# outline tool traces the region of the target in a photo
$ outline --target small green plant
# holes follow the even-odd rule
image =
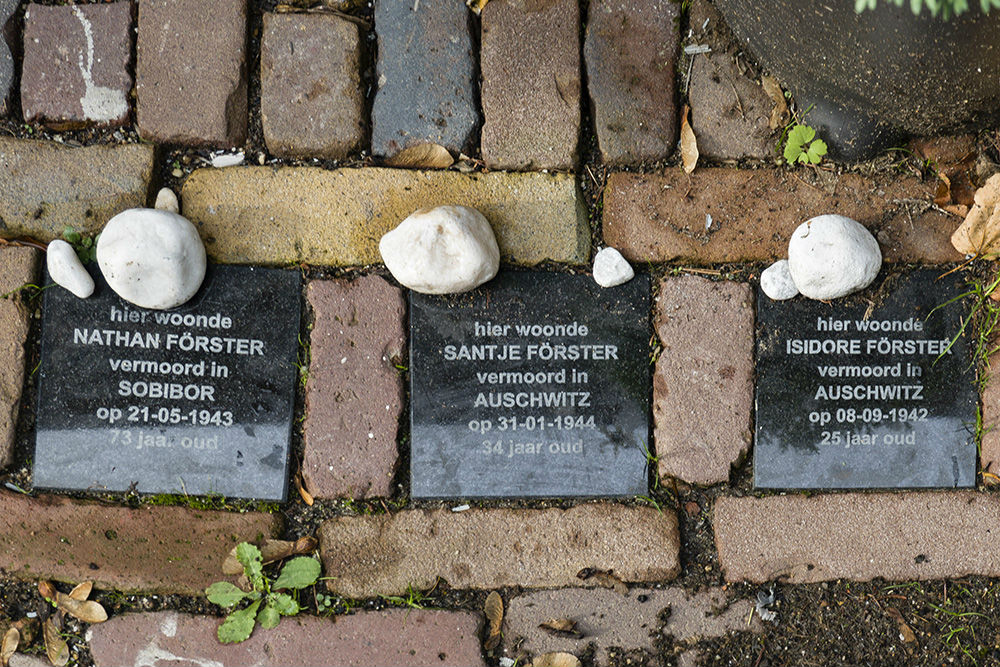
[[[800,163],[819,164],[829,148],[823,140],[816,138],[816,130],[810,126],[795,121],[787,132],[787,138],[783,154],[786,161],[790,164]]]
[[[913,13],[918,16],[924,8],[928,9],[933,16],[940,16],[945,20],[963,13],[969,10],[969,0],[907,0]],[[866,10],[873,10],[877,4],[877,0],[855,0],[855,11],[860,13]],[[1000,0],[980,0],[979,4],[983,14],[988,14],[991,9],[1000,9]],[[904,6],[904,0],[890,0],[897,6]]]
[[[414,609],[423,609],[423,603],[428,594],[412,587],[412,585],[407,587],[406,596],[389,596],[383,595],[381,596],[385,601],[396,605],[408,607]]]
[[[93,237],[85,236],[71,227],[67,226],[63,232],[63,239],[72,245],[82,263],[87,264],[95,260],[96,256],[96,242],[100,235]]]
[[[208,587],[205,592],[210,602],[227,609],[234,608],[245,602],[250,602],[246,606],[231,612],[216,632],[221,643],[235,643],[243,641],[250,637],[256,624],[268,630],[278,625],[282,616],[295,616],[301,609],[296,599],[288,593],[280,591],[298,590],[312,586],[317,582],[321,568],[320,563],[314,558],[302,556],[287,561],[275,581],[270,581],[263,571],[262,555],[259,549],[252,544],[244,542],[237,545],[236,556],[251,587],[251,591],[245,591],[226,581],[217,582]]]

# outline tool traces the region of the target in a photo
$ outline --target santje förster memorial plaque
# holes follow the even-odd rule
[[[963,292],[963,278],[959,273],[941,277],[941,270],[921,269],[878,279],[866,292],[827,303],[800,298],[787,302],[774,302],[759,292],[754,480],[757,488],[869,488],[972,487],[975,483],[977,454],[974,439],[977,400],[967,337],[958,335],[967,306],[961,301],[945,304]]]
[[[411,388],[412,427],[411,470],[413,498],[480,497],[626,496],[647,493],[646,456],[650,376],[649,353],[649,277],[641,275],[621,286],[603,290],[585,275],[505,272],[472,293],[441,297],[411,293]]]
[[[97,288],[92,298],[83,300],[56,286],[45,291],[34,478],[38,488],[95,491],[136,491],[152,493],[220,494],[229,497],[284,501],[286,495],[290,436],[296,375],[295,361],[300,308],[300,278],[298,272],[235,266],[210,266],[203,286],[190,302],[169,311],[145,310],[118,298],[91,264]]]

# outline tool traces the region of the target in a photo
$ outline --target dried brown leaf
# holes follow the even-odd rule
[[[621,579],[614,575],[613,570],[602,570],[594,568],[584,568],[578,572],[576,576],[583,580],[593,579],[600,585],[606,588],[611,588],[623,596],[627,594],[627,587]]]
[[[532,663],[532,667],[581,667],[581,662],[577,657],[571,654],[563,652],[550,652],[535,657]]]
[[[777,80],[770,76],[763,76],[761,80],[761,84],[764,91],[767,95],[774,103],[774,107],[770,115],[769,124],[770,129],[774,130],[785,125],[788,115],[788,107],[786,99],[780,85]]]
[[[69,649],[65,640],[61,637],[59,629],[55,621],[55,617],[49,617],[43,624],[43,637],[47,656],[52,665],[56,667],[63,667],[69,662]]]
[[[500,640],[500,634],[504,612],[503,601],[501,597],[496,591],[492,591],[487,597],[484,604],[484,612],[489,625],[489,634],[485,646],[486,650],[491,650],[497,646]]]
[[[4,634],[2,640],[0,640],[0,667],[7,667],[11,657],[16,651],[20,642],[20,631],[16,628],[11,626]]]
[[[58,608],[86,623],[100,623],[106,621],[108,617],[105,609],[98,602],[74,599],[67,595],[57,592],[56,595],[56,603]]]
[[[38,581],[38,590],[42,597],[51,600],[55,600],[56,594],[56,590],[54,586],[51,582],[44,580]]]
[[[952,214],[963,218],[967,215],[969,211],[969,207],[964,205],[958,204],[952,204],[941,207],[946,211]]]
[[[938,182],[934,200],[933,200],[936,205],[941,206],[948,204],[952,201],[951,186],[951,182],[948,176],[939,170],[938,175],[939,180]]]
[[[297,490],[304,503],[308,506],[312,506],[314,502],[313,496],[305,489],[300,477],[301,476],[295,475],[295,482]]]
[[[75,600],[84,601],[88,599],[93,589],[93,581],[87,581],[79,584],[71,590],[67,596]]]
[[[540,624],[539,628],[554,636],[561,637],[581,638],[585,635],[576,628],[576,622],[570,619],[563,618],[551,619]]]
[[[688,174],[692,173],[696,166],[699,156],[699,154],[696,137],[689,123],[688,119],[690,108],[686,105],[682,108],[681,119],[680,137],[681,147],[681,154],[684,172]]]
[[[386,160],[386,164],[393,167],[414,168],[447,168],[453,164],[454,160],[449,151],[442,146],[432,143],[423,143],[405,149],[394,156]]]
[[[952,234],[951,241],[953,245],[960,253],[976,255],[984,259],[994,259],[1000,256],[1000,172],[990,177],[982,187],[977,190],[974,196],[974,203],[961,226]]]
[[[913,631],[905,621],[901,613],[895,607],[888,607],[885,612],[896,621],[899,627],[899,634],[900,638],[903,643],[911,643],[916,641],[916,637]]]
[[[318,544],[317,540],[311,536],[306,536],[294,541],[266,539],[258,546],[261,552],[263,564],[267,564],[288,558],[295,555],[301,555],[310,553],[315,550]],[[244,571],[236,556],[236,546],[229,553],[223,563],[222,568],[223,573],[227,575],[241,575]]]

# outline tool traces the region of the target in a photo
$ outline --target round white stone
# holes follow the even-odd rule
[[[178,197],[170,188],[164,187],[159,190],[154,205],[155,209],[168,211],[174,213],[180,213]]]
[[[820,215],[809,220],[797,228],[789,241],[788,254],[789,272],[800,293],[812,299],[831,299],[847,295],[867,287],[875,278],[881,266],[882,258],[877,241],[865,227],[850,218],[838,215]]]
[[[87,298],[91,296],[95,288],[95,284],[91,276],[84,267],[74,249],[70,244],[62,240],[54,240],[48,244],[46,255],[46,263],[48,272],[53,281],[68,290],[79,298]]]
[[[760,284],[763,292],[773,300],[788,300],[799,294],[788,267],[789,261],[783,259],[774,263],[761,273]]]
[[[626,283],[634,277],[634,271],[628,262],[617,249],[608,247],[601,250],[595,255],[593,267],[593,276],[596,283],[605,288],[612,287]]]
[[[122,298],[141,307],[163,310],[179,306],[194,296],[204,279],[206,268],[206,255],[204,246],[193,224],[180,215],[162,210],[138,208],[124,211],[115,216],[107,223],[98,241],[96,254],[99,266],[110,287]]]
[[[386,267],[399,283],[418,292],[429,294],[459,293],[470,290],[493,278],[498,272],[500,253],[492,228],[486,218],[477,209],[461,206],[441,206],[431,209],[421,209],[413,213],[380,239],[379,248]]]

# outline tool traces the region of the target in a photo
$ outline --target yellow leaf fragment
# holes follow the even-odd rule
[[[53,617],[46,619],[43,625],[43,637],[47,656],[51,664],[55,667],[65,667],[69,660],[69,649],[65,640],[61,637],[59,629],[56,624]]]
[[[492,591],[487,597],[484,606],[484,612],[489,625],[489,635],[485,643],[485,649],[490,650],[496,647],[499,642],[502,622],[504,613],[503,602],[501,597],[496,591]]]
[[[954,247],[961,253],[967,255],[975,255],[985,259],[996,259],[1000,254],[1000,172],[990,177],[983,186],[975,192],[973,205],[966,216],[965,220],[952,235],[951,240]]]
[[[699,156],[696,137],[689,123],[688,119],[690,108],[685,104],[681,113],[681,126],[680,130],[681,154],[684,172],[690,174],[695,169]]]
[[[550,652],[535,657],[532,663],[532,667],[581,667],[581,662],[577,657],[571,654],[563,652]]]
[[[386,164],[393,167],[412,168],[447,168],[453,164],[454,160],[449,151],[442,146],[432,143],[423,143],[405,149],[394,156],[386,160]]]
[[[88,599],[93,589],[93,581],[87,581],[79,584],[71,590],[67,596],[75,600],[84,601]]]
[[[0,640],[0,667],[7,667],[11,657],[17,650],[20,640],[20,633],[17,628],[11,627],[4,634],[2,640]]]
[[[761,86],[769,98],[773,101],[775,106],[772,110],[769,121],[769,125],[770,129],[774,130],[785,125],[788,115],[788,108],[786,99],[780,85],[776,79],[770,76],[763,76],[761,80]]]
[[[295,482],[297,490],[304,503],[308,506],[312,506],[314,503],[314,498],[305,488],[299,475],[295,475]]]
[[[486,5],[489,0],[466,0],[466,4],[472,11],[478,15]]]

